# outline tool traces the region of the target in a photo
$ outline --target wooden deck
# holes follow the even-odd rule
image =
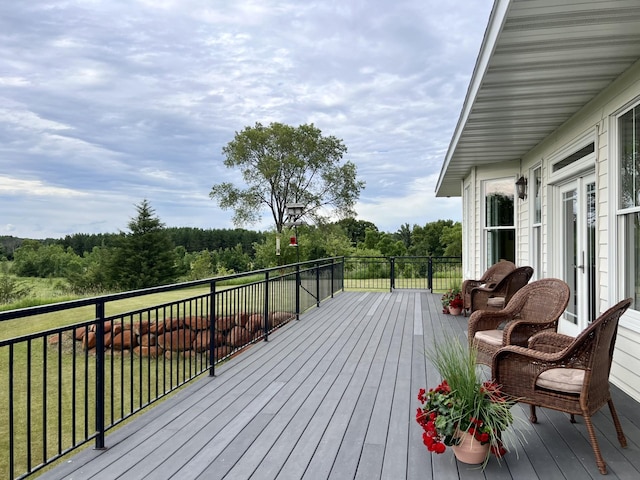
[[[518,442],[500,463],[492,456],[485,470],[458,463],[450,450],[441,455],[430,455],[421,443],[421,429],[414,420],[419,387],[435,386],[440,380],[425,359],[424,351],[446,331],[464,334],[467,319],[440,314],[439,296],[421,291],[397,291],[393,293],[344,292],[314,308],[261,343],[217,369],[217,376],[201,379],[106,437],[107,450],[99,451],[90,448],[70,457],[66,462],[40,476],[44,479],[260,479],[459,479],[575,479],[600,478],[583,423],[571,424],[564,414],[540,409],[538,425],[532,426],[524,419],[529,407],[513,407],[523,435],[508,434]],[[620,448],[606,407],[594,419],[610,478],[640,479],[640,405],[614,388],[615,400],[629,444],[627,449]]]

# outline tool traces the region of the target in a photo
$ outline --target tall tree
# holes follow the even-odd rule
[[[113,259],[112,268],[113,276],[120,289],[135,289],[144,288],[171,283],[176,279],[176,259],[174,246],[166,229],[146,199],[135,208],[139,214],[128,223],[129,232],[121,237]]]
[[[378,231],[377,226],[371,222],[362,220],[357,220],[351,216],[340,220],[335,223],[343,229],[354,247],[365,241],[365,235],[367,230]]]
[[[365,183],[356,179],[356,165],[348,161],[340,164],[347,149],[340,139],[333,136],[323,136],[320,130],[312,124],[304,124],[296,128],[279,123],[272,123],[267,127],[257,122],[254,127],[247,127],[236,135],[223,149],[225,167],[240,169],[246,187],[242,188],[229,183],[214,184],[209,196],[217,201],[222,209],[234,209],[234,223],[239,226],[257,222],[266,208],[271,211],[277,233],[281,233],[286,219],[286,205],[296,203],[303,205],[303,215],[313,220],[320,219],[324,211],[331,211],[342,218],[353,214],[353,208]]]

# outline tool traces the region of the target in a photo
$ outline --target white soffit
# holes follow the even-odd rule
[[[461,196],[461,181],[473,166],[519,159],[565,122],[640,58],[640,0],[496,0],[461,114],[442,168],[436,189],[436,196]]]

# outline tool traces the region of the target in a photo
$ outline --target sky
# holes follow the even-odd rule
[[[26,238],[61,238],[78,233],[114,233],[127,230],[128,222],[137,215],[136,206],[146,199],[166,227],[234,228],[232,211],[223,210],[208,196],[214,183],[231,182],[243,186],[240,174],[224,166],[223,147],[244,127],[279,122],[294,126],[312,123],[325,134],[341,138],[348,150],[343,159],[356,163],[358,179],[367,183],[355,207],[357,219],[373,222],[381,231],[396,232],[402,224],[421,225],[440,219],[461,220],[461,198],[435,198],[435,185],[461,110],[491,10],[492,0],[119,0],[0,0],[0,234]],[[261,231],[273,228],[270,215],[266,211],[258,224],[237,226]]]

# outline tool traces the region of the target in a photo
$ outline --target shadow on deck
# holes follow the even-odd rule
[[[38,477],[44,479],[239,479],[432,479],[483,478],[492,479],[573,479],[600,478],[583,423],[571,424],[565,414],[540,409],[538,425],[532,426],[526,420],[528,405],[513,407],[523,435],[514,436],[518,446],[499,463],[493,456],[484,470],[458,463],[450,450],[441,455],[429,455],[421,441],[422,431],[415,421],[418,388],[437,385],[440,380],[425,358],[424,351],[446,332],[464,335],[467,319],[441,314],[439,295],[418,291],[397,291],[393,293],[344,292],[308,312],[261,343],[216,369],[217,377],[204,377],[106,437],[107,450],[86,449]],[[640,417],[638,404],[614,387],[614,399],[630,446],[620,450],[606,407],[593,418],[609,473],[608,478],[640,478]]]

